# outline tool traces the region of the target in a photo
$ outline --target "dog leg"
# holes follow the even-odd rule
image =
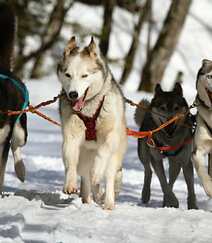
[[[92,189],[93,197],[94,202],[95,202],[100,205],[103,204],[105,195],[105,193],[104,193],[100,184],[95,184],[97,185],[92,185]]]
[[[0,146],[0,194],[2,193],[3,189],[4,176],[5,172],[6,165],[8,157],[8,156],[10,145],[9,141],[6,141],[6,143],[1,145]]]
[[[104,209],[106,210],[110,210],[114,209],[115,205],[115,189],[114,191],[115,186],[115,182],[116,170],[115,172],[114,168],[112,168],[108,170],[106,177],[106,187],[105,192]]]
[[[187,201],[188,207],[188,209],[198,209],[197,205],[196,204],[196,199],[194,187],[194,179],[193,166],[191,161],[189,161],[189,163],[183,166],[183,172],[185,180],[187,185],[188,195]]]
[[[152,163],[152,165],[159,179],[162,190],[164,194],[164,198],[163,205],[165,207],[173,207],[177,208],[179,207],[179,203],[175,195],[172,191],[170,186],[169,186],[167,182],[162,160],[158,161],[154,161],[154,163]]]
[[[21,152],[21,148],[26,142],[26,135],[25,130],[21,125],[19,122],[15,124],[13,131],[11,143],[11,147],[13,155],[14,161],[15,170],[16,174],[20,181],[24,182],[25,178],[25,167],[22,159]]]
[[[178,161],[174,161],[170,159],[169,160],[169,184],[171,188],[172,191],[173,189],[173,187],[176,180],[180,172],[181,167],[180,163],[176,162]]]
[[[148,203],[150,199],[151,192],[150,189],[152,176],[152,172],[149,162],[145,162],[143,163],[144,167],[144,174],[145,172],[144,179],[144,183],[142,193],[142,203]]]
[[[123,175],[122,170],[121,168],[119,171],[117,171],[115,178],[115,184],[114,188],[115,192],[115,199],[117,199],[121,190],[122,182]]]
[[[63,192],[69,194],[73,193],[77,193],[77,168],[79,160],[79,150],[80,144],[79,140],[75,139],[74,140],[70,139],[69,140],[67,135],[65,140],[64,138],[63,147],[63,158],[65,169],[65,181],[64,185]]]
[[[198,175],[202,182],[204,190],[205,190],[206,194],[210,197],[212,197],[212,179],[208,174],[207,170],[205,166],[205,154],[204,150],[198,149],[195,150],[192,156],[192,160],[194,163],[195,168]]]
[[[85,203],[91,203],[91,190],[90,179],[89,175],[86,177],[82,176],[81,179],[80,193],[80,197],[82,197],[82,202]]]

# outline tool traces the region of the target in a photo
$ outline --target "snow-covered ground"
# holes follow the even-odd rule
[[[211,242],[212,236],[211,226],[212,218],[210,211],[212,204],[207,198],[196,177],[195,180],[195,187],[200,210],[186,210],[186,201],[187,193],[185,183],[182,175],[178,178],[174,190],[180,202],[180,209],[161,208],[162,196],[158,180],[154,175],[152,186],[152,195],[150,203],[146,206],[140,204],[140,197],[144,175],[142,166],[137,157],[136,147],[137,143],[136,139],[129,138],[129,148],[124,160],[124,169],[123,188],[114,211],[105,211],[95,204],[83,205],[77,196],[66,196],[61,192],[64,177],[63,164],[61,158],[61,136],[59,128],[50,124],[34,115],[29,115],[29,135],[28,142],[23,151],[27,173],[25,184],[19,182],[14,173],[12,156],[10,155],[5,181],[5,191],[9,192],[7,196],[0,200],[0,242],[32,242],[37,243],[50,242],[61,243],[118,242],[151,242],[197,242],[207,243]],[[52,98],[52,94],[58,94],[59,86],[54,76],[39,82],[34,81],[27,83],[31,94],[32,103],[35,104],[44,99]],[[57,103],[43,110],[58,121]],[[136,129],[133,120],[133,108],[128,107],[127,112],[128,126]],[[140,94],[132,94],[134,99],[138,101]]]
[[[28,126],[29,133],[28,142],[23,151],[27,173],[25,183],[19,182],[14,173],[12,158],[10,154],[5,180],[5,191],[9,192],[0,201],[0,243],[10,242],[55,243],[95,243],[100,242],[121,243],[164,243],[169,242],[194,243],[212,243],[212,233],[211,229],[212,219],[212,202],[206,196],[195,173],[195,186],[199,210],[186,210],[187,190],[182,173],[176,182],[174,190],[180,202],[180,209],[162,208],[162,194],[157,177],[153,175],[151,202],[147,205],[141,205],[140,198],[144,174],[143,168],[137,156],[137,140],[129,137],[129,147],[124,160],[124,170],[123,187],[115,209],[111,212],[102,210],[97,204],[83,205],[77,196],[66,196],[61,192],[64,178],[64,170],[61,155],[61,147],[62,139],[60,129],[33,115],[29,115]],[[181,70],[185,72],[184,91],[190,104],[195,96],[195,74],[201,63],[201,58],[211,58],[211,33],[206,31],[203,26],[211,24],[211,0],[194,0],[191,10],[176,51],[166,72],[163,85],[167,88],[171,86],[170,80],[173,80],[177,71]],[[133,26],[130,24],[133,17],[124,11],[116,10],[115,20],[116,24],[113,31],[110,53],[111,57],[123,57],[129,45]],[[60,86],[55,75],[40,81],[32,81],[27,83],[29,90],[32,104],[51,98],[59,93]],[[101,9],[89,9],[81,5],[76,5],[69,15],[74,20],[79,19],[80,10],[80,21],[90,29],[99,29],[101,25],[101,19],[102,13]],[[142,32],[140,49],[137,56],[135,68],[125,89],[125,95],[136,101],[145,96],[150,97],[146,94],[133,92],[136,87],[139,74],[138,70],[143,61],[145,41],[145,36]],[[165,12],[170,2],[166,0],[155,1],[155,15],[160,27]],[[47,114],[59,121],[56,103],[42,110]],[[127,107],[127,119],[129,127],[136,129],[133,119],[134,108]],[[120,75],[120,69],[115,66],[111,66],[117,79]]]

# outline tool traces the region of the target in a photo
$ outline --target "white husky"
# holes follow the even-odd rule
[[[94,201],[99,201],[100,194],[99,185],[105,178],[105,190],[104,209],[112,209],[115,205],[115,193],[119,191],[120,184],[122,176],[122,160],[127,147],[127,141],[125,117],[124,104],[122,94],[117,84],[114,80],[106,64],[100,54],[98,47],[92,37],[90,44],[80,51],[76,44],[75,37],[72,37],[65,48],[63,58],[58,66],[58,75],[65,96],[60,101],[60,113],[62,122],[63,140],[63,159],[65,167],[65,177],[64,192],[69,194],[77,192],[77,174],[81,176],[81,181],[80,194],[84,203],[90,203],[92,191]]]
[[[194,142],[195,149],[193,153],[193,157],[192,158],[197,172],[202,182],[204,189],[208,196],[212,197],[212,178],[209,176],[205,166],[205,155],[210,155],[210,159],[212,159],[212,100],[212,61],[204,59],[202,65],[199,71],[197,77],[197,96],[196,100],[198,113],[197,116],[197,128],[195,133]]]

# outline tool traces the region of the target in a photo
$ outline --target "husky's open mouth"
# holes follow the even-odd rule
[[[85,100],[87,95],[88,89],[89,88],[87,88],[83,96],[76,100],[77,101],[72,101],[71,104],[73,110],[77,112],[80,112],[83,108],[85,104]]]

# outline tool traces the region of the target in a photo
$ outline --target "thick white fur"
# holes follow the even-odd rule
[[[105,78],[102,71],[97,69],[92,73],[88,70],[92,68],[92,60],[77,56],[73,57],[68,65],[67,71],[72,77],[68,80],[63,73],[58,72],[58,75],[63,87],[67,94],[71,91],[77,91],[79,96],[83,96],[84,92],[89,87],[88,93],[86,97],[87,101],[85,106],[81,112],[88,116],[92,116],[97,109],[101,100],[105,96],[104,102],[99,115],[96,126],[97,134],[97,141],[85,141],[85,127],[83,122],[77,115],[73,113],[69,103],[67,99],[61,99],[61,103],[60,107],[62,124],[63,138],[63,159],[65,167],[65,176],[64,193],[72,193],[77,191],[77,175],[81,175],[81,188],[80,192],[83,202],[89,203],[91,200],[91,192],[93,192],[94,200],[98,201],[100,194],[99,185],[105,178],[105,192],[104,209],[113,209],[115,205],[115,183],[120,186],[122,161],[127,145],[126,125],[124,112],[123,99],[119,90],[114,82],[108,70]],[[82,78],[82,74],[89,74],[86,79]],[[105,63],[103,68],[106,70]]]
[[[208,174],[205,164],[205,156],[212,152],[212,139],[211,134],[207,127],[204,122],[206,122],[208,126],[212,128],[212,105],[210,100],[205,89],[205,87],[211,88],[209,84],[205,77],[201,77],[201,79],[197,81],[197,88],[198,94],[200,97],[205,103],[210,108],[207,108],[199,103],[197,109],[198,109],[197,120],[197,126],[194,138],[194,151],[192,157],[197,173],[201,180],[205,191],[209,197],[212,197],[212,179]],[[211,79],[210,81],[210,85],[211,85],[212,81]]]

